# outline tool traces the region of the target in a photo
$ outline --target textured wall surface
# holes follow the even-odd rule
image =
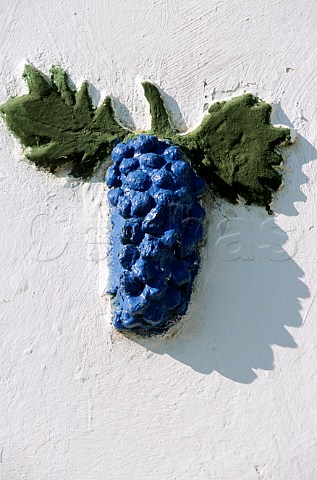
[[[90,183],[73,182],[38,171],[23,160],[20,147],[1,124],[0,133],[1,261],[0,306],[0,478],[4,480],[202,479],[273,480],[311,480],[317,477],[317,383],[317,286],[317,227],[315,223],[317,187],[317,113],[317,9],[315,0],[199,0],[56,0],[0,0],[0,101],[26,91],[21,75],[24,62],[30,62],[47,73],[52,63],[66,67],[77,86],[83,78],[89,79],[96,104],[108,92],[116,98],[118,117],[141,129],[149,126],[149,112],[138,82],[147,78],[164,88],[167,102],[178,124],[193,128],[202,119],[204,104],[249,90],[274,104],[273,121],[295,127],[298,133],[295,145],[286,150],[285,185],[275,198],[272,218],[261,208],[246,208],[208,199],[210,217],[202,267],[189,313],[169,338],[134,341],[112,331],[107,300],[101,296],[107,274],[107,209],[102,172]]]

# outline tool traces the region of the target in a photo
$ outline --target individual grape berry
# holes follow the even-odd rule
[[[139,296],[142,292],[144,288],[144,283],[141,282],[139,278],[134,275],[133,272],[129,271],[125,271],[123,272],[122,283],[123,289],[126,294],[133,296]]]
[[[161,205],[158,205],[153,208],[149,212],[144,219],[142,225],[142,230],[146,233],[156,235],[161,235],[163,232],[163,227],[166,220],[166,211],[168,210]]]
[[[185,161],[177,160],[172,164],[171,169],[171,170],[177,179],[180,180],[186,181],[189,177],[190,176],[191,168],[189,164],[184,162]]]
[[[141,191],[145,191],[149,189],[151,181],[149,175],[139,169],[139,170],[134,171],[129,173],[124,182],[124,186],[129,188],[133,190]]]
[[[161,253],[160,238],[147,234],[145,234],[144,238],[140,244],[139,247],[140,252],[143,258],[159,258],[159,257]]]
[[[156,172],[152,175],[152,181],[154,185],[156,188],[160,188],[168,190],[172,190],[174,189],[174,185],[173,178],[171,174],[167,169],[166,167],[162,167],[161,169]]]
[[[113,162],[116,164],[120,163],[124,158],[129,158],[133,157],[134,153],[134,149],[132,145],[131,144],[119,143],[113,149],[111,155]]]
[[[174,145],[171,145],[164,150],[164,158],[169,161],[174,161],[179,160],[183,157],[182,156],[181,152],[178,147]]]
[[[187,204],[192,205],[193,199],[193,195],[191,189],[187,187],[181,187],[175,191],[174,197],[176,202],[182,204],[180,205],[184,205]]]
[[[177,241],[179,237],[177,230],[173,229],[172,229],[165,231],[163,235],[161,237],[161,243],[165,246],[171,248],[174,246]]]
[[[155,206],[155,202],[153,198],[148,192],[135,192],[132,197],[131,202],[131,213],[132,217],[137,217],[142,216],[148,213],[151,209],[151,208]]]
[[[124,269],[130,269],[139,257],[140,255],[139,251],[137,247],[132,245],[124,245],[121,250],[119,254],[119,260],[121,264]]]
[[[132,267],[132,271],[134,275],[142,281],[147,284],[153,280],[153,278],[155,278],[160,275],[160,265],[157,265],[155,261],[151,261],[150,259],[145,259],[141,257],[136,261]]]
[[[135,157],[131,158],[123,158],[120,164],[119,169],[120,173],[126,175],[135,170],[139,167],[139,160]]]
[[[121,229],[120,235],[120,239],[123,245],[124,244],[129,244],[129,243],[138,245],[140,243],[144,236],[144,234],[142,230],[142,224],[141,220],[131,218],[133,219],[126,220]]]
[[[138,160],[142,169],[146,171],[148,171],[148,169],[158,169],[162,167],[165,163],[164,158],[161,156],[157,154],[153,153],[145,153],[147,154],[143,154],[138,157]]]
[[[139,135],[136,139],[116,145],[112,153],[113,166],[109,168],[106,177],[106,182],[109,187],[108,197],[111,207],[112,231],[111,290],[116,308],[113,320],[114,327],[119,331],[130,330],[137,334],[145,335],[164,332],[173,322],[186,313],[189,303],[194,280],[197,274],[200,260],[198,247],[203,237],[203,222],[206,214],[198,199],[204,191],[204,183],[195,173],[189,164],[182,159],[181,151],[176,146],[150,135]]]
[[[118,209],[119,212],[122,217],[126,219],[130,217],[131,215],[131,201],[129,197],[124,195],[119,197],[117,205]]]
[[[115,207],[117,206],[119,199],[123,194],[123,191],[120,189],[122,188],[112,188],[108,193],[108,199],[110,204]]]
[[[117,165],[112,165],[114,166],[110,166],[107,172],[106,177],[106,182],[108,187],[119,187],[121,186],[121,182],[119,169]]]
[[[156,190],[153,195],[153,197],[157,205],[166,205],[174,203],[175,197],[172,191],[163,189],[156,189]]]
[[[158,140],[156,136],[146,135],[139,135],[135,141],[135,148],[137,152],[142,153],[155,152],[156,149],[158,145]]]

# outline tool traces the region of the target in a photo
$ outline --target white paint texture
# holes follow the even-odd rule
[[[55,0],[0,0],[0,22],[1,62],[0,101],[26,90],[20,75],[26,59],[47,73],[52,63],[66,67],[75,83],[86,77],[93,86],[95,100],[109,92],[127,107],[138,129],[148,125],[148,111],[138,83],[141,77],[157,82],[177,102],[189,129],[201,120],[204,104],[248,90],[275,104],[274,122],[292,124],[298,131],[297,143],[286,152],[285,186],[275,198],[273,219],[260,208],[233,207],[221,201],[212,205],[204,263],[190,313],[172,338],[133,341],[111,331],[107,302],[99,294],[99,268],[103,272],[107,235],[99,212],[106,212],[105,187],[99,180],[84,185],[38,171],[24,161],[18,144],[1,125],[0,194],[1,198],[0,365],[0,478],[4,480],[134,480],[208,479],[223,480],[312,480],[317,478],[317,360],[317,268],[317,234],[316,213],[317,181],[316,123],[317,85],[317,9],[315,0],[134,0]],[[230,250],[240,247],[238,254],[230,253],[222,235],[241,231]],[[182,125],[171,98],[170,107]],[[127,116],[124,107],[119,108],[122,119]]]

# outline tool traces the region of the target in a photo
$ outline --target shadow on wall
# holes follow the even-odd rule
[[[300,235],[294,230],[286,232],[277,225],[275,216],[268,216],[263,208],[234,206],[224,203],[219,207],[210,208],[209,214],[211,219],[207,234],[208,242],[204,249],[201,267],[196,287],[188,314],[175,328],[174,332],[162,338],[137,339],[138,343],[155,353],[169,355],[182,363],[203,374],[209,374],[216,370],[223,376],[241,383],[250,383],[257,378],[255,369],[272,370],[274,366],[272,346],[277,345],[286,348],[296,348],[297,345],[286,327],[300,327],[302,324],[300,300],[310,297],[310,292],[301,279],[303,272],[293,259],[299,247]],[[287,184],[276,199],[276,206],[273,211],[291,216],[298,215],[295,204],[307,200],[299,186],[307,182],[307,177],[301,172],[301,166],[309,161],[317,158],[317,151],[303,138],[298,136],[295,144],[285,153],[288,159],[286,163],[288,172],[285,179]]]

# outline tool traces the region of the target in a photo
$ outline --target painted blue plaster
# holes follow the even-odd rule
[[[199,201],[205,190],[204,181],[196,175],[190,164],[183,160],[181,152],[177,147],[150,135],[139,135],[135,141],[130,140],[126,143],[119,143],[112,151],[113,164],[107,171],[106,182],[109,188],[108,197],[111,207],[112,239],[112,257],[110,263],[110,273],[109,291],[112,295],[115,309],[113,324],[118,331],[130,330],[138,334],[162,333],[177,319],[186,313],[200,260],[198,246],[203,237],[203,223],[205,212]]]

